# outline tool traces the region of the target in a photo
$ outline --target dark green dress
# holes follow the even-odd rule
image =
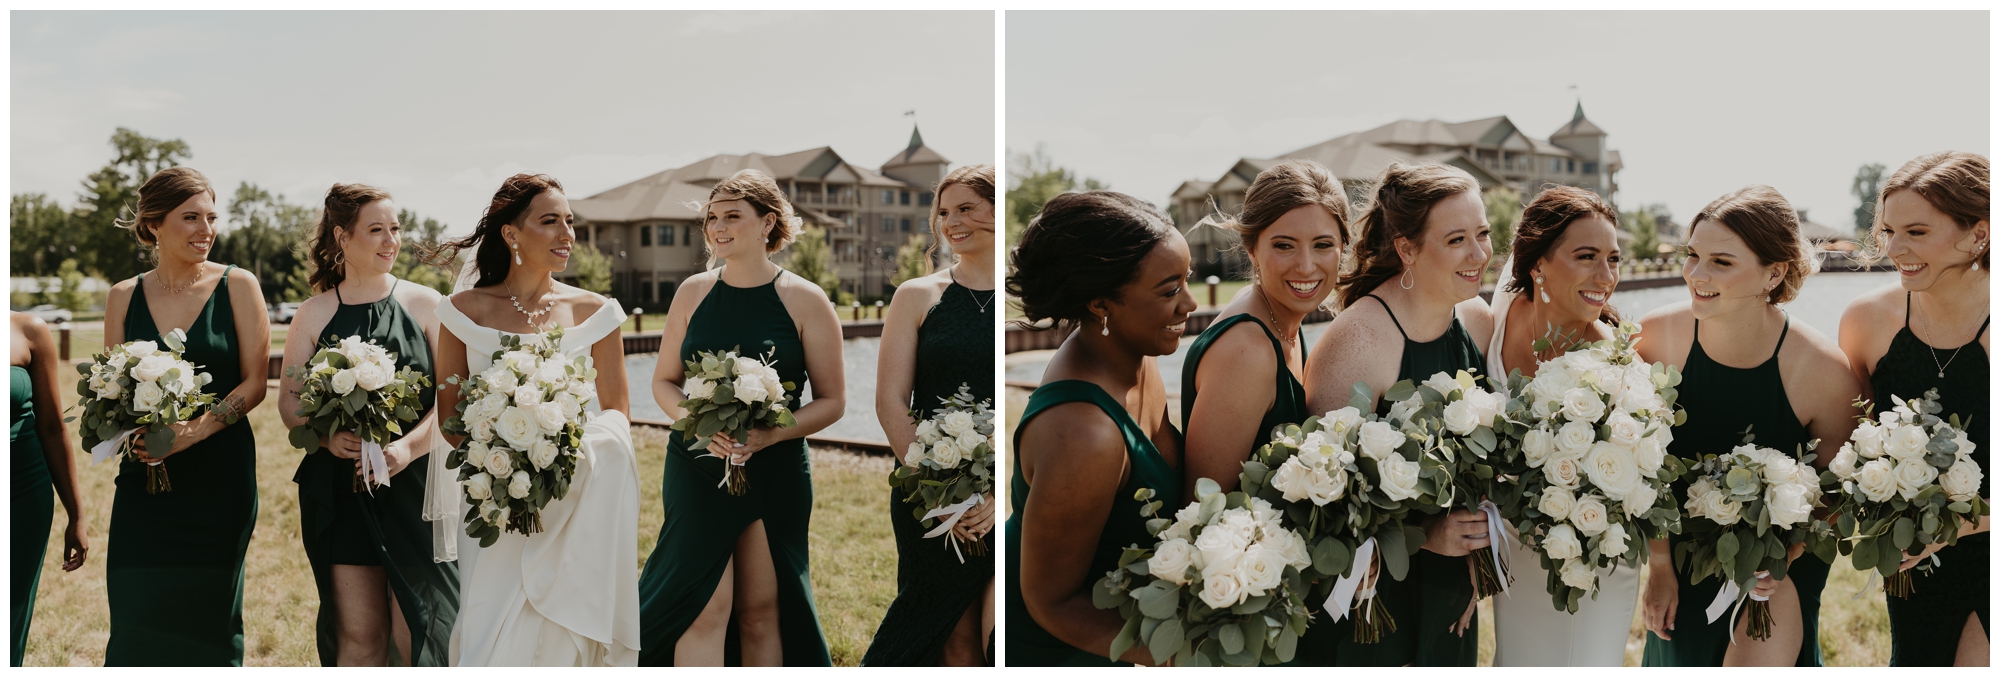
[[[170,477],[171,491],[148,495],[146,464],[121,457],[107,543],[107,589],[111,628],[105,656],[106,666],[241,666],[243,650],[242,609],[244,560],[257,514],[256,441],[247,417],[162,462]],[[187,331],[185,358],[214,378],[202,391],[225,397],[243,381],[239,350],[252,350],[264,356],[267,346],[238,346],[226,271],[204,307]],[[125,340],[158,340],[163,333],[153,322],[142,277],[136,285],[125,318]]]
[[[1080,515],[1075,519],[1103,520],[1104,526],[1091,561],[1089,583],[1115,568],[1125,547],[1148,545],[1154,541],[1140,512],[1142,505],[1132,497],[1137,488],[1152,488],[1166,513],[1186,504],[1180,496],[1183,475],[1162,457],[1144,430],[1128,416],[1121,404],[1095,384],[1080,380],[1064,380],[1043,384],[1032,393],[1016,429],[1014,448],[1018,449],[1021,432],[1035,416],[1048,408],[1072,402],[1090,402],[1104,411],[1122,431],[1132,469],[1124,485],[1119,488],[1108,516]],[[1006,662],[1009,667],[1130,665],[1101,656],[1110,646],[1081,649],[1056,638],[1033,619],[1020,592],[1021,531],[1030,488],[1017,461],[1010,486],[1011,514],[1006,524],[1007,612]]]
[[[993,536],[984,537],[985,553],[976,555],[962,547],[956,556],[944,541],[950,536],[927,539],[916,511],[919,503],[905,503],[906,494],[893,487],[890,492],[889,520],[894,531],[898,554],[898,595],[888,609],[861,663],[865,666],[932,666],[941,660],[945,642],[967,608],[981,600],[994,573]],[[996,391],[993,376],[993,331],[996,315],[988,312],[994,290],[975,291],[952,282],[918,328],[912,406],[925,419],[941,406],[940,399],[956,395],[961,385],[968,385],[975,400],[992,400]]]
[[[334,565],[380,566],[385,568],[389,588],[412,632],[411,666],[445,666],[451,632],[458,611],[458,563],[433,561],[431,524],[421,519],[429,463],[414,462],[392,478],[391,485],[357,493],[354,489],[355,463],[319,448],[305,455],[293,479],[299,490],[301,540],[312,566],[320,598],[317,629],[320,660],[324,666],[338,666],[339,646],[337,599],[332,573]],[[393,286],[390,295],[370,304],[341,304],[320,334],[319,348],[330,347],[344,337],[357,335],[380,345],[395,356],[397,369],[411,368],[435,379],[431,349],[422,326],[396,301]],[[436,392],[434,387],[423,389],[419,396],[419,420],[431,410]],[[393,636],[384,636],[393,653]]]
[[[1770,358],[1755,367],[1739,369],[1723,365],[1708,357],[1699,342],[1699,321],[1685,367],[1677,401],[1688,414],[1685,423],[1674,428],[1674,438],[1666,451],[1679,458],[1697,460],[1703,455],[1722,454],[1742,444],[1746,428],[1754,434],[1754,444],[1798,456],[1803,444],[1813,439],[1804,425],[1799,422],[1786,394],[1777,356],[1789,331],[1789,317]],[[1678,602],[1671,642],[1648,631],[1642,666],[1713,667],[1722,666],[1734,625],[1727,617],[1710,624],[1705,610],[1723,587],[1722,579],[1713,576],[1691,585],[1689,574],[1677,568]],[[1799,668],[1821,665],[1817,626],[1820,593],[1830,572],[1830,564],[1808,551],[1790,564],[1787,574],[1798,590],[1805,635],[1796,664]],[[1685,506],[1687,477],[1675,484],[1676,498]],[[1682,539],[1676,534],[1669,536],[1670,545],[1678,546]]]
[[[1967,615],[1976,614],[1990,639],[1990,532],[1966,536],[1935,554],[1941,564],[1926,575],[1913,571],[1912,593],[1905,599],[1885,594],[1891,632],[1891,666],[1952,666]],[[1909,327],[1906,294],[1906,322],[1872,372],[1871,381],[1878,412],[1892,406],[1891,395],[1920,400],[1928,390],[1938,389],[1945,417],[1958,413],[1974,445],[1973,460],[1990,475],[1988,448],[1990,384],[1987,380],[1989,357],[1978,341],[1987,328],[1985,322],[1967,345],[1949,350],[1933,349],[1916,337]],[[1988,479],[1982,478],[1980,496],[1989,496]]]
[[[10,367],[10,440],[12,449],[11,550],[11,632],[13,640],[11,665],[19,668],[22,664],[41,569],[54,514],[52,481],[36,426],[37,422],[32,399],[32,384],[29,372],[19,365]]]
[[[689,449],[687,440],[677,431],[670,438],[662,482],[663,524],[639,581],[642,640],[640,666],[673,666],[677,642],[711,598],[740,536],[752,523],[762,520],[777,577],[780,632],[785,666],[830,666],[831,659],[817,616],[810,577],[808,535],[813,499],[811,464],[805,439],[782,441],[753,454],[743,469],[750,488],[745,496],[733,496],[717,485],[724,476],[724,459]],[[803,344],[776,288],[776,280],[753,288],[735,288],[718,279],[690,319],[677,359],[692,359],[697,352],[737,351],[767,359],[766,353],[775,349],[775,370],[799,389],[788,394],[795,411],[807,383]],[[732,666],[740,663],[735,620],[732,615],[725,655]]]
[[[1384,575],[1377,586],[1377,596],[1396,623],[1396,631],[1384,634],[1376,644],[1353,642],[1353,615],[1330,625],[1337,666],[1476,666],[1479,614],[1461,636],[1448,629],[1460,619],[1473,597],[1469,565],[1464,556],[1450,557],[1420,549],[1412,556],[1410,569],[1402,582]],[[1404,340],[1397,380],[1423,380],[1439,372],[1466,371],[1479,374],[1486,363],[1480,350],[1455,315],[1446,332],[1430,342],[1418,342],[1410,339],[1384,300],[1370,294],[1387,312]],[[1376,412],[1385,415],[1392,403],[1382,398]],[[1315,653],[1325,650],[1314,646]]]

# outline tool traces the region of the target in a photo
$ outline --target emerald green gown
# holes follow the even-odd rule
[[[1686,421],[1673,429],[1674,438],[1666,451],[1679,458],[1698,461],[1703,455],[1722,454],[1742,444],[1746,428],[1754,434],[1754,444],[1796,456],[1812,435],[1798,420],[1786,394],[1777,356],[1789,331],[1789,317],[1770,358],[1747,370],[1725,366],[1708,357],[1700,344],[1698,321],[1679,389],[1678,403],[1686,410]],[[1694,585],[1687,571],[1677,568],[1678,601],[1671,642],[1648,631],[1641,666],[1688,667],[1721,667],[1735,626],[1727,617],[1710,624],[1705,609],[1722,588],[1723,580],[1713,575]],[[1795,666],[1812,668],[1822,663],[1817,631],[1819,598],[1830,571],[1830,564],[1808,551],[1789,565],[1787,575],[1797,588],[1805,635]],[[1678,501],[1686,506],[1686,476],[1673,487]],[[1670,546],[1683,542],[1678,534],[1669,535]]]
[[[1475,666],[1477,661],[1478,613],[1461,636],[1448,630],[1463,614],[1474,593],[1465,556],[1451,557],[1420,549],[1411,557],[1411,566],[1404,580],[1383,576],[1377,586],[1377,594],[1396,624],[1396,631],[1383,634],[1378,643],[1369,644],[1353,642],[1353,614],[1329,627],[1337,644],[1335,662],[1342,666]],[[1443,335],[1426,343],[1411,340],[1385,302],[1371,293],[1367,296],[1381,303],[1403,337],[1403,349],[1397,380],[1423,380],[1436,373],[1463,370],[1478,374],[1486,363],[1479,348],[1456,317]],[[1377,413],[1386,414],[1392,403],[1385,398],[1378,403]],[[1302,642],[1301,653],[1308,651]]]
[[[121,456],[106,548],[110,633],[105,655],[106,666],[241,666],[243,650],[242,605],[245,556],[257,515],[256,443],[247,417],[163,461],[172,490],[150,495],[146,490],[147,465]],[[225,397],[243,381],[239,350],[255,350],[262,359],[266,346],[238,346],[226,271],[187,332],[185,359],[214,378],[202,391]],[[154,324],[142,276],[136,285],[125,318],[125,340],[159,340],[163,332]]]
[[[19,365],[10,367],[10,435],[12,462],[11,537],[11,624],[12,644],[11,665],[19,668],[22,664],[41,569],[54,514],[52,481],[36,426],[37,420],[32,401],[32,383],[29,372]]]
[[[710,600],[744,530],[761,519],[776,572],[783,663],[787,666],[830,666],[832,661],[817,616],[810,577],[808,537],[813,498],[811,462],[804,438],[779,442],[754,453],[743,468],[749,488],[745,496],[733,496],[720,486],[726,460],[688,448],[689,441],[678,431],[671,434],[662,481],[663,524],[639,581],[642,644],[639,661],[640,666],[673,666],[677,642]],[[661,359],[692,359],[698,351],[736,351],[769,360],[765,353],[775,350],[775,368],[782,379],[798,386],[788,394],[788,404],[796,410],[807,383],[803,343],[773,281],[750,289],[733,287],[718,279],[691,317],[677,358],[661,354]],[[731,666],[741,662],[733,613],[725,657]]]
[[[1087,579],[1092,585],[1099,577],[1115,568],[1124,548],[1154,542],[1133,493],[1140,488],[1151,488],[1168,513],[1185,504],[1181,497],[1182,473],[1164,459],[1144,430],[1128,416],[1122,405],[1099,386],[1083,380],[1064,380],[1044,384],[1033,392],[1017,426],[1013,448],[1018,449],[1021,433],[1035,416],[1051,407],[1072,402],[1089,402],[1099,407],[1114,421],[1123,435],[1131,467],[1129,475],[1117,492],[1109,514],[1068,516],[1078,520],[1102,520],[1104,525],[1094,551]],[[1047,631],[1032,617],[1020,592],[1021,534],[1030,488],[1017,460],[1010,486],[1011,515],[1006,523],[1007,628],[1005,661],[1009,667],[1130,665],[1101,656],[1110,646],[1087,649],[1072,646]]]
[[[320,600],[317,621],[318,650],[322,666],[338,666],[339,644],[337,600],[332,573],[334,564],[384,567],[389,588],[411,630],[411,666],[445,666],[450,636],[458,612],[458,563],[433,561],[431,524],[421,518],[429,464],[415,461],[393,477],[389,485],[362,492],[354,491],[355,461],[339,458],[321,448],[305,454],[293,479],[299,490],[301,540],[311,564]],[[396,300],[393,286],[389,295],[371,304],[341,304],[320,334],[319,348],[329,347],[348,335],[377,343],[395,356],[397,369],[411,368],[435,380],[431,349],[423,328]],[[434,402],[435,387],[420,390],[418,418],[428,414]],[[385,641],[394,654],[390,626],[384,625]]]

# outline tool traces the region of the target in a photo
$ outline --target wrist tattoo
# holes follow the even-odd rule
[[[243,409],[243,398],[238,395],[231,395],[216,405],[212,411],[226,425],[233,425],[241,419],[244,414]]]

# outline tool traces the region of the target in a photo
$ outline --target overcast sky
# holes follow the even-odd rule
[[[112,159],[109,137],[117,126],[190,143],[193,165],[219,185],[225,201],[241,180],[255,182],[296,202],[317,205],[333,182],[366,182],[390,191],[401,205],[467,233],[503,178],[521,170],[553,174],[578,198],[721,152],[781,154],[829,145],[850,162],[873,169],[907,145],[915,108],[926,143],[957,164],[995,162],[994,14],[990,12],[717,13],[661,12],[35,12],[11,11],[11,193],[44,192],[73,205],[82,178]]]
[[[1007,144],[1010,154],[1044,145],[1055,162],[1160,205],[1183,179],[1215,180],[1240,157],[1269,157],[1401,119],[1469,120],[1505,114],[1526,134],[1542,139],[1570,120],[1579,96],[1589,119],[1607,131],[1609,147],[1623,151],[1620,206],[1664,202],[1683,223],[1710,200],[1747,184],[1772,184],[1818,223],[1850,227],[1856,200],[1847,192],[1858,166],[1875,161],[1893,169],[1919,154],[1950,149],[1990,155],[1989,20],[1986,12],[1939,13],[1597,12],[1058,13],[1014,11],[1007,14]]]

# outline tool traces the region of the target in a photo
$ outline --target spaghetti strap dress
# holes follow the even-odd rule
[[[20,366],[10,366],[10,430],[12,483],[10,551],[11,555],[10,631],[13,639],[10,666],[21,667],[44,556],[52,527],[54,491],[37,426],[37,420],[32,399],[32,381],[28,370]]]
[[[1353,642],[1353,615],[1331,626],[1338,666],[1475,666],[1478,658],[1478,614],[1473,614],[1472,623],[1461,636],[1449,630],[1459,620],[1473,597],[1469,565],[1464,556],[1450,557],[1419,549],[1412,557],[1408,573],[1402,582],[1384,575],[1376,587],[1378,597],[1397,625],[1395,631],[1383,634],[1379,642],[1371,644]],[[1422,380],[1438,372],[1466,371],[1477,374],[1485,364],[1484,356],[1455,315],[1449,328],[1437,338],[1423,343],[1410,339],[1384,300],[1369,293],[1384,308],[1404,339],[1397,380]],[[1384,398],[1378,404],[1377,413],[1386,414],[1392,404]]]
[[[968,608],[982,599],[994,572],[992,534],[984,536],[985,554],[974,554],[961,547],[957,555],[944,542],[949,536],[925,539],[919,503],[904,503],[906,496],[899,488],[890,488],[889,518],[898,548],[897,592],[860,663],[864,666],[932,666],[941,660],[945,642]],[[928,419],[944,398],[956,395],[961,385],[969,386],[974,401],[991,401],[996,393],[993,375],[993,315],[985,312],[996,291],[974,291],[953,281],[918,328],[911,410]]]
[[[1891,633],[1890,666],[1952,666],[1967,616],[1976,614],[1990,641],[1990,532],[1961,537],[1957,543],[1935,552],[1940,564],[1927,576],[1916,572],[1911,594],[1905,599],[1885,594]],[[1949,352],[1926,345],[1909,329],[1908,298],[1906,293],[1906,322],[1870,375],[1878,411],[1890,405],[1891,395],[1920,400],[1931,389],[1938,390],[1944,418],[1958,413],[1972,444],[1974,462],[1990,474],[1988,443],[1990,387],[1987,377],[1990,357],[1978,342],[1990,323],[1990,317],[1968,343]],[[1982,478],[1979,495],[1988,498],[1988,479]]]
[[[752,523],[762,520],[776,575],[783,662],[785,666],[830,666],[832,660],[818,620],[810,576],[808,536],[813,500],[811,462],[805,439],[781,441],[752,455],[743,468],[749,491],[737,497],[718,485],[724,477],[724,459],[689,448],[689,441],[677,430],[670,437],[662,482],[663,523],[639,581],[642,638],[639,666],[674,666],[676,643],[707,605],[732,557],[737,540]],[[771,360],[782,379],[798,386],[787,398],[795,412],[808,385],[803,346],[794,321],[779,295],[776,279],[757,287],[737,288],[718,280],[691,316],[677,359],[693,359],[697,352],[735,351]],[[724,654],[729,665],[740,664],[740,646],[733,612]]]
[[[1746,428],[1754,435],[1753,443],[1798,457],[1811,436],[1794,411],[1785,392],[1777,357],[1789,332],[1789,316],[1771,356],[1758,366],[1742,369],[1725,366],[1708,357],[1700,344],[1698,320],[1677,399],[1686,412],[1686,422],[1674,428],[1674,438],[1666,451],[1676,457],[1693,461],[1705,455],[1722,454],[1742,444]],[[1677,567],[1678,599],[1672,641],[1647,632],[1642,666],[1721,667],[1735,626],[1729,620],[1708,621],[1705,609],[1723,587],[1721,579],[1713,576],[1693,585],[1687,572]],[[1830,571],[1830,564],[1808,551],[1790,564],[1787,573],[1798,591],[1804,637],[1796,664],[1799,668],[1821,666],[1817,627],[1820,596]],[[1686,478],[1675,483],[1674,490],[1681,505],[1686,505]],[[1669,534],[1670,547],[1683,542],[1679,534]]]
[[[1165,460],[1144,430],[1128,416],[1122,405],[1097,385],[1083,380],[1062,380],[1041,385],[1031,395],[1016,429],[1013,448],[1018,449],[1021,432],[1036,415],[1052,407],[1073,402],[1086,402],[1096,405],[1115,422],[1124,437],[1131,470],[1106,515],[1075,515],[1074,519],[1103,520],[1104,526],[1094,550],[1087,580],[1093,581],[1104,572],[1115,569],[1124,548],[1153,542],[1134,494],[1138,488],[1151,488],[1163,506],[1185,506],[1181,496],[1182,473]],[[1060,640],[1033,620],[1020,591],[1021,533],[1030,486],[1016,461],[1010,485],[1011,514],[1006,524],[1007,613],[1006,664],[1011,667],[1131,665],[1102,656],[1110,647],[1079,648]]]
[[[104,663],[108,666],[241,666],[243,651],[242,606],[245,557],[257,516],[256,442],[248,416],[163,461],[172,490],[147,494],[147,465],[121,456],[107,542],[107,592],[111,625]],[[201,390],[224,397],[243,381],[239,351],[250,350],[264,356],[267,346],[239,346],[228,287],[229,267],[187,332],[184,357],[214,379]],[[125,340],[159,340],[164,333],[153,321],[142,276],[136,284],[125,319]]]
[[[410,666],[445,666],[452,627],[457,615],[459,586],[457,562],[435,562],[430,524],[421,517],[430,463],[415,461],[393,477],[389,485],[356,491],[354,461],[340,458],[322,448],[312,450],[303,457],[293,479],[299,488],[300,536],[312,569],[320,601],[317,617],[317,640],[321,665],[336,666],[339,654],[338,607],[332,572],[335,565],[383,566],[390,591],[412,632]],[[389,295],[373,303],[346,304],[335,287],[338,309],[320,333],[318,347],[330,347],[346,336],[357,336],[382,346],[395,357],[397,371],[408,367],[435,381],[431,347],[421,324],[400,305],[393,286]],[[418,419],[428,414],[435,401],[435,386],[420,390]],[[395,651],[390,626],[383,626],[385,644]]]

